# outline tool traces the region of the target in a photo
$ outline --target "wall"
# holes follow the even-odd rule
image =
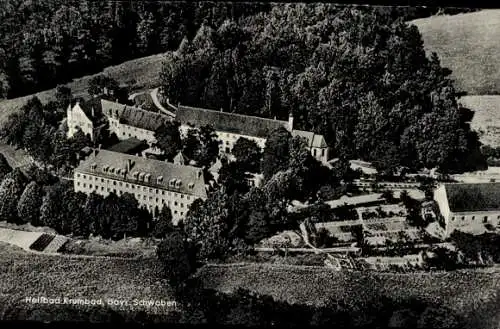
[[[165,204],[172,210],[173,222],[176,225],[180,219],[183,219],[193,201],[199,198],[195,196],[171,191],[165,189],[152,187],[148,187],[141,185],[132,183],[118,178],[114,179],[86,173],[79,172],[75,170],[74,179],[74,188],[75,192],[80,191],[89,194],[92,192],[105,196],[112,192],[120,195],[127,192],[135,196],[139,203],[146,206],[149,211],[153,211],[157,206],[160,211]]]
[[[91,138],[92,141],[94,137],[93,130],[94,128],[92,122],[87,117],[83,111],[78,103],[72,108],[68,107],[67,114],[67,122],[68,130],[67,137],[69,138],[73,136],[76,132],[78,127],[81,129],[84,134],[88,134]]]

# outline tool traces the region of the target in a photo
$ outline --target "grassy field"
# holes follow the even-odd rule
[[[427,52],[436,52],[439,56],[443,65],[453,70],[453,76],[459,89],[475,95],[500,94],[500,50],[500,10],[494,9],[448,16],[436,16],[415,20],[410,23],[417,26],[422,35]]]
[[[298,267],[294,269],[273,265],[263,264],[221,267],[205,267],[200,271],[199,276],[206,287],[228,292],[240,287],[270,295],[280,300],[286,300],[293,303],[321,304],[331,297],[341,299],[350,304],[364,304],[384,296],[399,300],[409,297],[420,297],[428,301],[439,302],[461,313],[469,313],[474,316],[480,312],[482,317],[491,321],[499,321],[500,306],[496,298],[500,292],[500,272],[488,273],[468,271],[441,273],[414,273],[410,274],[354,272],[350,273],[338,272],[321,267]]]
[[[461,98],[459,102],[465,107],[469,108],[475,111],[473,119],[471,123],[472,128],[481,133],[480,138],[483,143],[492,146],[500,147],[500,95],[487,95],[483,96],[465,96]]]
[[[74,258],[39,255],[25,252],[18,248],[0,243],[0,314],[4,313],[6,307],[12,308],[31,309],[37,308],[37,304],[26,303],[25,297],[68,298],[79,298],[107,300],[109,298],[122,301],[126,301],[128,305],[110,307],[119,311],[138,311],[142,310],[153,313],[171,312],[171,308],[163,306],[146,308],[132,305],[134,300],[162,300],[166,302],[172,300],[172,294],[166,282],[158,279],[158,269],[154,260],[144,261],[108,259]]]
[[[157,87],[159,82],[159,74],[164,56],[162,54],[158,54],[129,61],[115,66],[108,67],[102,72],[117,80],[120,83],[125,83],[129,84],[133,81],[136,81],[131,85],[132,89],[140,89]],[[30,97],[37,96],[43,102],[47,102],[55,97],[55,89],[56,88],[40,92],[33,95],[12,99],[0,101],[0,123],[4,121],[10,113],[21,107]],[[70,88],[75,96],[83,96],[87,93],[88,81],[97,74],[75,79],[66,85]]]

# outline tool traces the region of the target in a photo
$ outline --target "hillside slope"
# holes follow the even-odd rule
[[[500,95],[485,95],[481,96],[472,95],[463,97],[458,101],[465,107],[475,111],[471,126],[472,128],[480,133],[480,139],[483,144],[489,145],[495,147],[500,147]]]
[[[443,65],[451,69],[458,89],[475,95],[494,94],[500,94],[500,46],[500,8],[490,10],[482,10],[477,12],[447,16],[436,16],[410,21],[417,26],[422,35],[427,52],[436,52],[439,56]]]
[[[144,57],[125,62],[119,65],[108,67],[102,72],[94,75],[90,75],[75,79],[71,82],[66,84],[72,91],[75,96],[82,96],[87,93],[88,81],[93,77],[100,74],[104,74],[108,75],[116,80],[120,83],[124,83],[131,84],[132,89],[150,88],[158,86],[159,76],[164,55],[162,53],[150,56]],[[27,100],[36,95],[44,103],[55,97],[56,88],[44,91],[35,94],[17,98],[0,101],[0,124],[5,121],[8,115],[25,104]]]

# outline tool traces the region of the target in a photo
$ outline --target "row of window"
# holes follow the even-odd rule
[[[139,193],[134,194],[132,193],[136,198],[138,201],[141,200],[141,196],[142,196],[142,200],[147,201],[153,201],[153,197],[139,194]],[[113,192],[118,195],[121,195],[126,192],[124,192],[116,189],[106,188],[106,192],[111,193],[109,192]],[[188,204],[180,203],[177,201],[173,201],[173,205],[177,207],[180,205],[181,208],[188,207]],[[95,186],[91,184],[88,184],[88,188],[91,190],[95,190],[97,191],[99,190],[99,186]],[[167,202],[163,199],[159,199],[157,196],[154,201],[159,204],[160,200],[162,204],[166,204]],[[80,184],[80,182],[77,182],[77,186],[83,186],[81,187],[85,189],[87,188],[87,184],[86,183]],[[172,204],[170,200],[168,200],[168,206],[170,207]],[[100,189],[103,193],[104,191],[104,186],[101,186]]]
[[[317,155],[317,149],[315,148],[313,148],[313,156],[316,157]],[[325,155],[325,149],[321,149],[321,157],[324,157]]]
[[[452,221],[455,221],[461,219],[463,221],[465,220],[465,216],[463,216],[459,217],[461,218],[454,216],[452,217]],[[488,216],[484,216],[483,219],[483,223],[486,223],[487,222],[489,218]],[[476,218],[476,216],[472,216],[471,219],[471,220],[475,220]],[[496,218],[500,220],[500,215],[496,217]]]
[[[141,190],[141,186],[133,184],[125,183],[121,181],[112,180],[100,178],[94,176],[94,181],[98,182],[100,180],[101,183],[108,183],[112,182],[113,186],[118,186],[133,189]],[[142,191],[147,192],[149,189],[149,193],[153,194],[173,196],[178,198],[179,194],[181,199],[184,199],[185,195],[181,193],[177,193],[169,191],[160,190],[156,188],[149,188],[145,186],[142,186]],[[81,175],[77,172],[77,178],[87,179],[87,175],[83,174]],[[190,200],[191,197],[187,194],[185,199]],[[92,181],[92,176],[88,175],[88,180]],[[78,186],[81,182],[76,182]],[[86,185],[84,182],[83,186],[85,187]],[[92,186],[92,184],[89,185]]]

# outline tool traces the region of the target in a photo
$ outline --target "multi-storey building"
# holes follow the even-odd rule
[[[174,224],[178,223],[186,214],[191,204],[197,199],[206,199],[207,195],[202,168],[180,165],[126,154],[97,149],[81,162],[74,172],[74,189],[89,194],[93,192],[105,196],[111,193],[119,195],[126,193],[133,194],[140,204],[146,206],[149,211],[161,210],[165,206],[171,208]]]
[[[102,114],[100,110],[100,105],[94,99],[86,102],[76,101],[75,105],[70,104],[67,109],[67,124],[68,128],[67,137],[70,138],[80,129],[85,134],[89,136],[92,141],[94,140],[101,125]]]
[[[126,139],[134,137],[140,140],[145,140],[150,146],[156,143],[155,132],[163,123],[170,120],[167,116],[159,113],[143,110],[139,108],[105,100],[101,100],[102,112],[108,119],[110,131],[116,134],[119,139]]]
[[[230,154],[232,149],[238,138],[245,138],[255,141],[258,146],[263,149],[267,138],[271,132],[281,127],[287,129],[293,137],[298,136],[304,138],[312,155],[320,161],[325,162],[328,160],[328,147],[323,136],[310,132],[293,129],[293,116],[290,116],[288,121],[278,120],[211,110],[179,105],[176,114],[176,119],[181,125],[180,129],[182,136],[186,134],[189,128],[210,125],[214,128],[220,142],[220,149],[221,153]]]
[[[98,98],[95,98],[87,102],[77,102],[72,108],[70,105],[67,111],[68,137],[72,137],[79,127],[84,133],[89,134],[92,140],[95,139],[97,127],[96,122],[105,118],[109,123],[109,129],[111,133],[115,133],[120,140],[125,140],[131,138],[135,138],[146,141],[150,147],[156,142],[154,134],[157,128],[164,122],[171,119],[163,114],[143,110],[136,107],[121,104]]]
[[[475,184],[463,183],[447,183],[439,186],[434,192],[434,199],[438,204],[440,212],[443,217],[446,235],[451,234],[455,229],[473,232],[480,232],[484,231],[485,225],[489,224],[495,227],[500,224],[500,183],[479,183]]]

